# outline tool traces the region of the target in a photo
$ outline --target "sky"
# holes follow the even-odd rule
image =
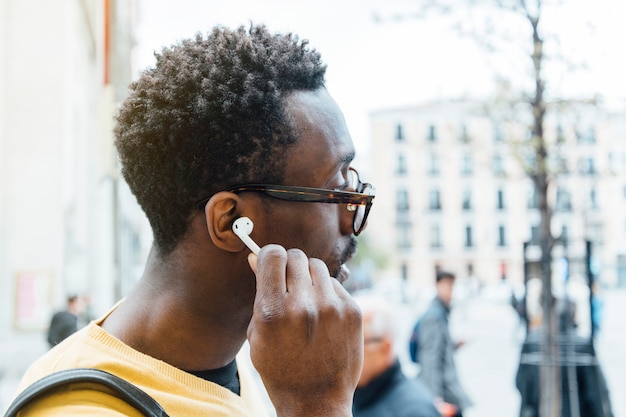
[[[319,51],[327,65],[327,88],[342,109],[357,149],[368,150],[368,114],[373,111],[421,104],[440,99],[466,97],[484,98],[492,91],[495,70],[517,82],[522,82],[526,75],[526,62],[508,46],[500,54],[488,54],[470,39],[461,37],[450,28],[450,19],[434,13],[425,18],[411,18],[421,0],[322,0],[297,2],[292,0],[140,0],[138,15],[137,49],[135,59],[137,72],[154,64],[153,52],[200,32],[206,33],[217,24],[230,27],[263,22],[272,32],[292,32],[309,41],[311,46]],[[566,0],[560,8],[546,11],[544,25],[551,32],[558,33],[560,52],[573,62],[586,64],[587,69],[547,66],[549,85],[557,94],[582,97],[600,93],[613,108],[626,108],[626,57],[623,46],[626,35],[626,2],[615,0]],[[466,23],[486,16],[480,7],[462,11]],[[546,43],[546,52],[553,55],[558,51]],[[460,5],[462,0],[447,0]]]

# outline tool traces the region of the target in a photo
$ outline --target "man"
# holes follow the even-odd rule
[[[462,411],[471,405],[471,401],[464,391],[459,381],[454,360],[454,351],[463,344],[453,342],[449,331],[448,320],[452,298],[455,274],[444,271],[438,271],[436,275],[436,295],[421,319],[419,330],[419,359],[421,367],[418,379],[431,389],[435,396],[440,410],[454,410],[449,414],[456,417],[462,416]]]
[[[76,295],[70,295],[67,299],[66,308],[55,313],[52,317],[48,331],[47,339],[50,349],[56,345],[78,330],[78,316],[84,311],[82,300]]]
[[[65,341],[54,353],[39,360],[26,374],[21,388],[51,371],[74,367],[102,368],[133,383],[156,399],[170,415],[248,416],[258,411],[250,380],[234,358],[248,338],[251,358],[261,377],[278,416],[349,416],[362,361],[361,310],[339,283],[350,275],[344,265],[356,252],[355,236],[364,229],[373,198],[373,187],[360,181],[350,165],[356,153],[341,111],[324,87],[325,66],[317,53],[293,35],[272,35],[263,25],[233,30],[217,27],[210,34],[183,41],[158,53],[156,66],[142,74],[118,113],[115,134],[124,177],[152,225],[154,241],[142,278],[130,294],[106,316]],[[131,414],[134,410],[97,392],[79,393],[64,392],[41,401],[34,408],[54,407],[61,415],[70,415],[79,408],[87,415]],[[244,215],[255,223],[250,237],[263,247],[257,258],[232,231],[233,222]]]
[[[357,297],[363,316],[364,357],[361,375],[354,396],[353,411],[354,417],[441,417],[433,403],[433,396],[420,382],[406,377],[402,371],[400,363],[395,352],[394,343],[394,325],[395,321],[391,310],[387,304],[382,300],[364,297]]]

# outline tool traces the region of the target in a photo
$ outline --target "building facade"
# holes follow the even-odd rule
[[[0,374],[9,366],[21,366],[20,361],[32,360],[31,352],[46,348],[44,334],[53,311],[63,307],[68,294],[90,295],[93,310],[97,315],[120,297],[126,285],[121,276],[137,280],[136,264],[141,263],[147,249],[139,246],[143,217],[119,179],[112,134],[113,118],[116,105],[122,99],[131,78],[132,33],[135,1],[117,2],[113,0],[44,2],[32,0],[5,0],[0,3],[0,292],[0,326],[1,356],[9,359],[0,363]]]
[[[369,223],[369,244],[386,256],[386,266],[376,273],[375,280],[400,278],[419,288],[432,285],[436,268],[452,270],[460,277],[481,285],[494,284],[504,279],[515,284],[524,283],[524,262],[536,256],[540,216],[533,184],[524,169],[533,165],[533,154],[527,152],[529,141],[527,131],[521,123],[499,120],[486,111],[483,104],[466,101],[446,101],[415,107],[377,111],[370,115],[373,162],[372,182],[377,186],[376,204]],[[626,116],[605,113],[591,105],[579,105],[549,116],[545,126],[550,147],[550,170],[553,174],[548,198],[553,209],[552,233],[566,243],[555,248],[555,283],[564,272],[557,262],[562,258],[570,259],[570,274],[584,274],[585,240],[593,241],[592,267],[601,283],[608,285],[626,285]],[[524,253],[524,242],[528,242],[529,249]]]

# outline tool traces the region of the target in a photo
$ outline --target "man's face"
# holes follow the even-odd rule
[[[292,119],[299,140],[284,153],[285,169],[285,185],[311,187],[329,189],[345,189],[348,178],[348,170],[354,156],[354,147],[341,111],[324,88],[313,92],[296,92],[286,98],[286,110]],[[336,204],[284,201],[265,197],[269,208],[265,217],[261,220],[253,219],[259,240],[259,244],[278,243],[287,248],[300,248],[308,256],[322,259],[328,267],[331,275],[342,281],[348,278],[344,264],[356,251],[356,241],[353,235],[353,222],[354,212],[348,212],[346,204]]]
[[[382,336],[371,332],[370,327],[373,316],[372,312],[364,312],[363,319],[364,351],[362,370],[357,386],[362,387],[366,385],[389,367],[390,357],[392,350],[391,340],[389,336]]]
[[[446,306],[450,306],[452,301],[453,290],[454,282],[454,278],[444,278],[436,283],[437,294],[439,298]]]

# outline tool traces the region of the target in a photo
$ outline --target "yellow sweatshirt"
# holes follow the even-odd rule
[[[228,389],[180,370],[164,362],[153,358],[131,348],[109,334],[100,327],[105,318],[90,324],[71,336],[44,355],[31,365],[25,374],[18,389],[18,393],[38,379],[54,372],[71,368],[98,368],[116,375],[135,385],[155,399],[171,417],[180,416],[255,416],[264,417],[268,415],[266,404],[261,398],[251,372],[245,360],[237,359],[241,397]],[[24,409],[21,415],[32,416],[140,416],[138,412],[122,400],[101,391],[86,389],[82,390],[62,389],[51,394]]]

